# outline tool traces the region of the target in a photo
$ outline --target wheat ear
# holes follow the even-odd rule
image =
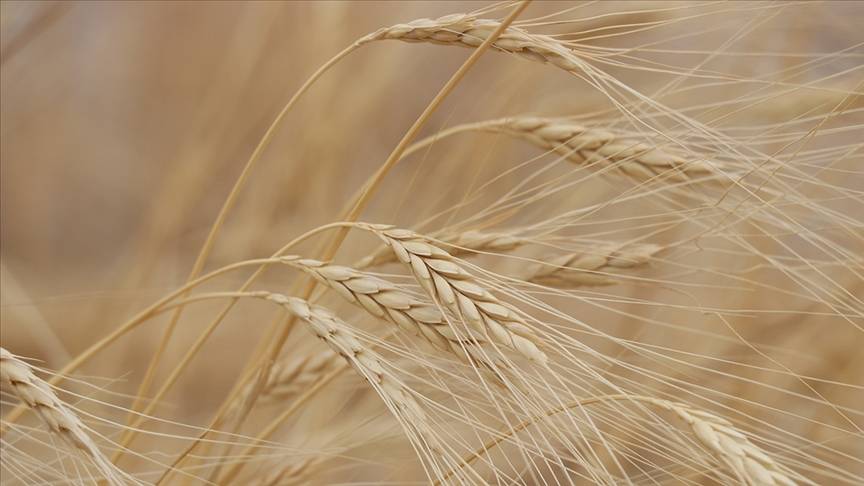
[[[273,365],[267,380],[261,388],[258,399],[259,403],[273,403],[279,401],[285,401],[298,394],[313,384],[324,373],[334,367],[338,358],[331,352],[327,351],[308,355],[304,355],[288,360],[279,361]],[[255,385],[254,381],[248,385],[237,403],[244,403],[246,398],[251,392]]]
[[[413,232],[381,225],[364,225],[364,227],[379,236],[391,249],[402,263],[409,267],[417,280],[428,294],[441,305],[463,319],[473,329],[491,341],[513,349],[532,361],[544,363],[549,359],[538,346],[540,340],[528,325],[510,305],[502,302],[480,285],[474,277],[455,262],[451,255]]]
[[[685,404],[645,397],[638,400],[649,402],[673,413],[690,427],[695,437],[735,474],[742,483],[751,486],[793,486],[797,483],[768,455],[749,440],[747,436],[735,428],[731,422],[711,413],[693,408]]]
[[[614,164],[615,168],[636,179],[643,180],[659,177],[677,182],[712,176],[716,181],[728,180],[712,165],[705,161],[686,158],[669,150],[665,150],[610,130],[589,127],[564,119],[533,117],[513,117],[471,124],[473,130],[505,133],[512,136],[526,140],[542,149],[555,151],[574,163],[603,165]]]
[[[426,446],[435,451],[440,450],[434,431],[425,413],[413,395],[392,372],[379,355],[361,343],[353,334],[350,327],[331,312],[323,307],[311,305],[302,299],[272,293],[266,295],[266,299],[282,306],[309,326],[313,333],[344,358],[363,377],[371,384],[392,410],[402,417],[400,421],[407,429],[412,430],[424,441]]]
[[[452,351],[463,359],[467,359],[466,353],[474,359],[478,359],[470,346],[481,344],[485,341],[482,336],[456,332],[438,308],[414,297],[390,282],[348,267],[336,265],[328,265],[316,260],[304,259],[294,256],[284,256],[280,260],[311,275],[327,287],[333,290],[345,299],[359,306],[375,317],[383,319],[412,334],[420,336],[439,349]]]
[[[86,427],[76,414],[60,400],[47,383],[36,375],[30,365],[16,357],[4,348],[0,347],[0,381],[12,389],[25,405],[35,411],[51,431],[72,447],[81,452],[91,461],[103,478],[111,484],[126,484],[126,474],[111,463],[104,455],[87,432]]]
[[[434,238],[448,245],[450,256],[462,256],[475,253],[490,252],[504,252],[513,250],[527,244],[530,240],[512,234],[497,232],[483,232],[474,230],[441,236]],[[363,269],[399,261],[389,247],[385,246],[377,249],[370,255],[358,261],[354,266],[359,269]]]
[[[594,286],[615,284],[617,280],[604,273],[610,270],[635,268],[647,264],[653,256],[664,247],[653,244],[609,244],[587,251],[566,254],[549,259],[523,279],[530,282],[557,288],[573,288],[581,286]]]
[[[465,47],[476,48],[502,23],[489,19],[479,19],[469,14],[452,14],[435,19],[419,19],[406,23],[383,28],[361,39],[360,44],[378,40],[397,40],[411,42],[427,42],[445,45],[459,45]],[[508,26],[493,44],[496,49],[526,57],[532,60],[552,64],[566,71],[574,71],[580,67],[582,63],[571,50],[553,37],[543,35],[531,34],[517,27]]]

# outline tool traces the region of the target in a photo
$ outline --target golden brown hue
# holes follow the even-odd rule
[[[857,485],[864,479],[864,186],[864,53],[859,45],[864,6],[855,2],[536,2],[0,2],[0,315],[2,484],[630,484]]]

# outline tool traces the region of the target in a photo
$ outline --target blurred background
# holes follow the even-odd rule
[[[383,26],[485,7],[484,2],[3,2],[0,6],[2,60],[0,126],[0,262],[2,266],[2,346],[56,368],[137,311],[183,283],[215,217],[249,155],[285,102],[312,72],[354,40]],[[298,234],[334,220],[354,192],[383,161],[413,121],[471,51],[434,45],[382,42],[363,47],[326,74],[288,116],[248,182],[219,237],[206,269],[267,255]],[[598,54],[598,67],[638,91],[649,94],[675,78],[661,67],[696,68],[728,76],[769,80],[780,71],[784,82],[860,91],[864,9],[858,1],[813,4],[638,2],[534,2],[523,18],[530,19],[572,8],[562,23],[531,29],[563,36]],[[855,386],[812,385],[829,401],[860,410],[864,380],[864,344],[857,317],[842,318],[778,292],[742,296],[709,290],[687,289],[745,309],[758,306],[798,310],[790,315],[760,317],[757,327],[737,326],[747,338],[783,347],[796,372]],[[539,154],[536,149],[520,142],[483,135],[456,137],[396,168],[361,220],[411,227],[457,202],[481,182]],[[578,77],[510,55],[487,53],[425,127],[423,136],[455,124],[519,114],[551,116],[610,114],[609,98]],[[207,419],[261,335],[253,330],[271,320],[255,306],[241,306],[207,345],[213,353],[197,361],[169,398],[173,418],[198,423]],[[705,116],[719,129],[775,123],[829,112],[844,97],[816,92],[770,100],[743,111],[747,101]],[[161,335],[162,317],[115,345],[84,372],[115,380],[115,390],[132,393]],[[863,186],[860,128],[819,140],[825,147],[840,140],[855,150],[824,177],[859,192],[858,201],[837,203],[840,210],[856,211]],[[662,100],[674,110],[737,96],[736,85],[720,84],[691,93],[683,90]],[[166,359],[174,363],[208,322],[213,309],[190,308]],[[577,207],[606,198],[608,186],[594,184],[556,196],[560,207]],[[632,60],[657,69],[634,70],[615,62],[601,64],[600,49],[655,47]],[[825,424],[845,428],[849,423],[826,412],[829,406],[804,400],[787,403],[793,416],[816,416]],[[604,319],[602,311],[589,308],[579,316],[609,332],[641,337],[631,320]],[[783,388],[806,390],[795,377],[735,369],[735,373]],[[657,342],[711,355],[718,347],[683,342],[681,335],[657,333]],[[369,238],[350,238],[338,258],[350,262],[375,246]],[[798,423],[798,432],[815,441],[833,441],[832,428]],[[681,296],[658,295],[638,286],[620,291],[623,296],[672,302]],[[845,435],[833,445],[853,456],[864,453],[861,443]],[[848,126],[861,127],[861,95],[850,98]],[[838,277],[852,295],[862,296],[862,281],[853,272]],[[748,392],[751,399],[781,407],[767,385]],[[677,19],[661,29],[635,29],[623,36],[619,26]],[[284,291],[292,282],[273,272],[260,286]],[[775,52],[764,56],[705,54],[721,48],[736,52]],[[727,358],[766,365],[739,348]],[[852,236],[849,251],[864,254],[860,239]],[[516,173],[502,176],[502,188],[520,179]],[[676,319],[668,309],[644,317]],[[220,285],[235,286],[243,280],[233,276]],[[311,252],[317,245],[308,243],[296,252]],[[722,255],[709,262],[723,269]],[[524,223],[543,211],[522,215]],[[758,277],[773,284],[774,273]],[[859,414],[850,419],[864,427]],[[761,93],[780,88],[767,84]]]

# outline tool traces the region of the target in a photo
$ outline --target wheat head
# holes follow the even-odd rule
[[[313,305],[302,299],[278,294],[270,293],[264,298],[285,308],[307,324],[314,334],[344,358],[362,377],[368,381],[396,414],[405,428],[414,432],[420,437],[428,448],[434,451],[440,450],[435,434],[426,414],[415,398],[412,392],[404,386],[379,355],[361,343],[353,334],[350,327],[330,311],[322,307]]]
[[[738,477],[741,482],[749,486],[793,486],[797,483],[768,455],[750,441],[748,437],[735,428],[731,422],[709,412],[696,409],[684,404],[647,397],[644,400],[673,413],[690,427],[697,440],[709,450]]]
[[[53,433],[76,450],[81,452],[89,459],[105,480],[112,484],[127,484],[126,475],[109,461],[86,431],[86,427],[77,415],[59,399],[48,384],[37,376],[30,365],[16,357],[4,348],[0,347],[0,381],[14,392],[24,404],[36,413]]]
[[[656,253],[660,251],[663,247],[653,244],[608,244],[588,251],[571,253],[551,258],[537,268],[525,278],[526,281],[551,287],[562,288],[573,288],[583,286],[593,286],[608,285],[616,283],[616,279],[603,272],[614,269],[627,269],[639,267],[647,264]]]
[[[546,355],[538,346],[540,339],[512,307],[498,299],[484,288],[473,276],[456,263],[450,254],[413,232],[380,225],[367,225],[364,227],[379,236],[403,264],[409,267],[416,279],[428,294],[441,305],[463,319],[471,328],[485,336],[491,341],[511,348],[530,360],[544,364],[548,359]]]

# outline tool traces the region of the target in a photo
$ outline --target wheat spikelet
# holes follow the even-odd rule
[[[564,119],[533,117],[515,117],[488,121],[469,125],[475,130],[505,133],[512,136],[524,139],[541,148],[554,151],[566,157],[570,161],[581,164],[614,164],[615,168],[638,180],[645,180],[660,176],[675,182],[714,175],[716,180],[729,180],[720,174],[715,167],[705,161],[688,159],[670,151],[661,149],[610,130],[589,127]]]
[[[107,459],[87,432],[86,427],[76,414],[59,399],[47,383],[36,376],[31,367],[25,362],[17,358],[4,348],[0,347],[0,381],[12,389],[25,405],[34,410],[51,431],[76,450],[80,451],[90,460],[105,480],[112,484],[126,484],[126,475]]]
[[[334,290],[345,299],[359,306],[374,316],[383,319],[412,334],[420,336],[439,349],[452,351],[464,359],[466,353],[477,359],[468,346],[480,344],[485,340],[480,336],[456,332],[442,313],[437,307],[417,299],[390,282],[345,266],[328,265],[316,260],[304,259],[294,256],[284,256],[281,261],[310,274],[327,287]]]
[[[314,334],[326,343],[336,352],[345,358],[353,368],[371,384],[387,403],[389,408],[400,415],[403,426],[417,433],[423,440],[426,446],[435,451],[440,450],[432,427],[424,411],[412,394],[390,370],[379,355],[357,340],[351,332],[350,327],[325,308],[311,305],[304,300],[279,294],[267,293],[264,298],[284,307],[300,319],[307,323]]]
[[[421,19],[380,29],[360,40],[360,44],[378,40],[398,40],[410,42],[427,42],[446,45],[457,45],[474,48],[478,46],[501,24],[497,21],[488,19],[479,19],[469,14],[453,14],[435,19]],[[566,71],[575,71],[582,65],[582,61],[568,48],[555,38],[544,35],[531,34],[517,27],[509,26],[493,44],[497,49],[526,57],[532,60],[552,64]]]
[[[472,230],[453,234],[448,234],[435,238],[448,245],[451,256],[461,256],[474,253],[491,252],[504,252],[513,250],[528,243],[527,239],[512,234],[497,232],[484,232]],[[389,263],[398,262],[396,255],[386,246],[378,249],[368,256],[358,261],[355,267],[361,269],[373,267]]]
[[[534,270],[525,280],[533,283],[560,288],[573,288],[581,286],[591,286],[608,285],[616,283],[616,279],[602,273],[614,269],[624,269],[635,268],[646,264],[663,247],[653,244],[612,244],[598,247],[587,251],[565,254],[551,259]]]
[[[492,341],[515,350],[530,360],[542,363],[547,362],[547,356],[538,347],[539,339],[512,307],[502,302],[480,285],[473,276],[456,263],[448,252],[428,243],[425,239],[410,231],[378,225],[365,225],[364,227],[378,235],[391,249],[400,261],[409,267],[417,280],[430,296],[447,309],[464,319],[469,326]]]
[[[797,483],[783,471],[772,458],[751,442],[746,435],[737,430],[731,422],[706,411],[698,410],[684,404],[645,397],[640,399],[672,412],[689,426],[699,442],[707,448],[723,463],[730,468],[742,483],[751,486],[793,486]]]
[[[267,380],[261,387],[257,402],[265,404],[284,401],[293,397],[311,385],[324,373],[333,367],[336,361],[335,356],[329,351],[296,357],[289,360],[279,361],[273,365]],[[242,404],[255,387],[255,383],[250,383],[237,403]]]

